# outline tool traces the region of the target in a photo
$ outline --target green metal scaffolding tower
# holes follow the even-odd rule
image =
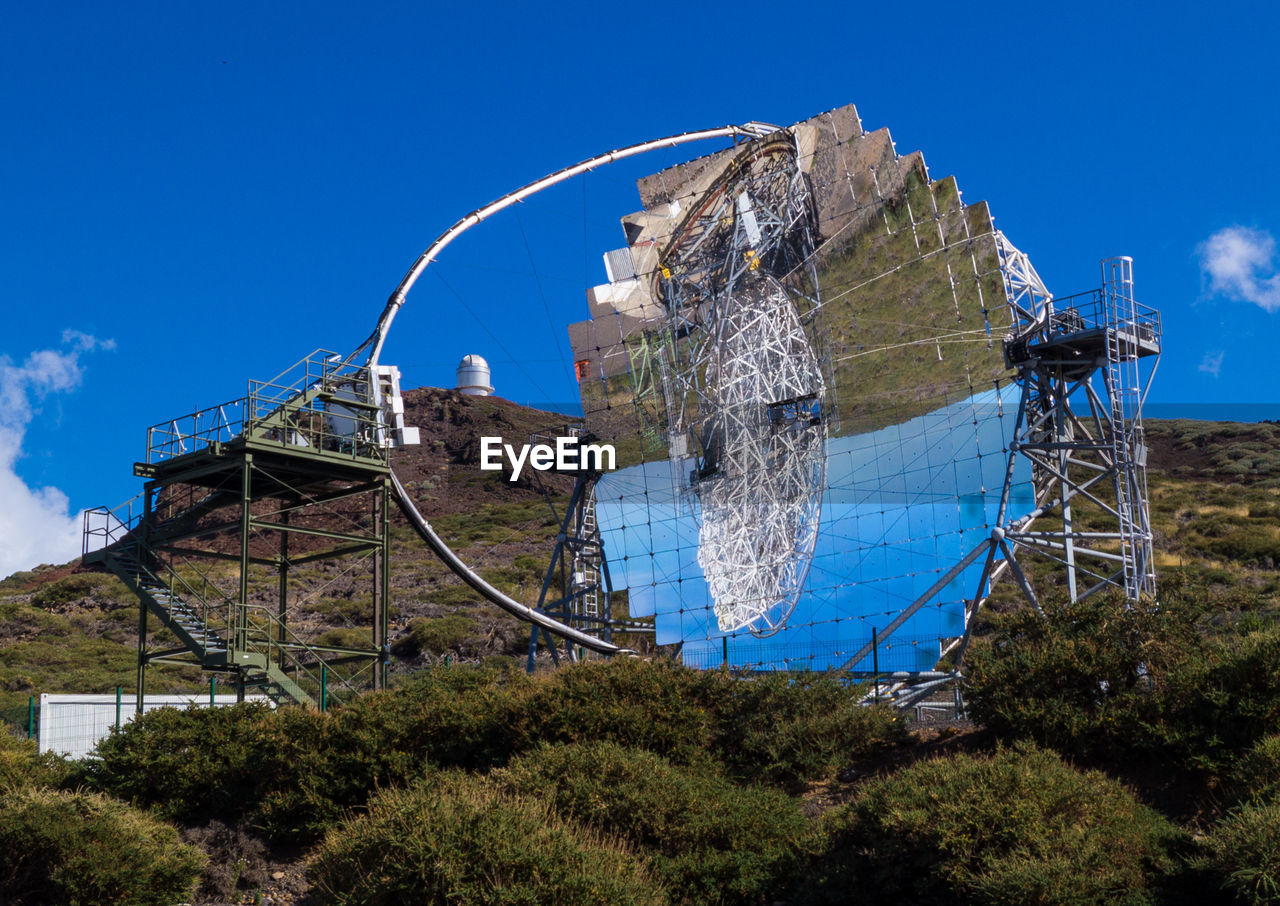
[[[380,416],[387,399],[399,400],[393,369],[353,367],[320,350],[272,381],[250,383],[247,397],[149,428],[147,461],[135,464],[135,474],[148,480],[141,496],[122,508],[90,510],[85,517],[85,563],[99,563],[121,578],[139,599],[137,706],[141,712],[148,665],[160,664],[194,666],[228,676],[241,696],[255,688],[276,701],[325,708],[332,699],[387,684],[391,485],[388,420]],[[325,632],[315,616],[299,624],[296,575],[302,567],[367,585],[369,607],[338,634]],[[148,623],[157,619],[165,631],[149,636]]]

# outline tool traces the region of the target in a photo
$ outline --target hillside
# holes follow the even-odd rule
[[[1149,421],[1149,482],[1159,570],[1178,569],[1213,588],[1248,588],[1275,599],[1280,587],[1280,425],[1181,421]],[[478,471],[480,435],[499,435],[514,441],[567,423],[564,415],[528,409],[498,398],[465,397],[453,391],[425,388],[406,393],[407,422],[421,427],[422,444],[394,451],[394,466],[421,509],[464,558],[501,589],[528,603],[534,603],[557,527],[543,493],[529,469],[514,485],[498,473]],[[21,572],[0,581],[0,718],[25,725],[27,697],[45,692],[111,692],[118,686],[133,688],[137,603],[114,577],[85,571],[73,563]],[[527,651],[528,629],[468,589],[427,551],[397,512],[395,516],[391,639],[395,671],[401,674],[444,659],[474,661],[496,656],[522,657]],[[304,605],[300,618],[340,631],[358,618],[359,589],[340,580],[327,580],[324,595]],[[203,681],[195,672],[154,671],[157,692],[196,688]],[[540,475],[554,501],[560,502],[572,487],[566,478]]]

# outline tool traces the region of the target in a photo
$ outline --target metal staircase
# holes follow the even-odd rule
[[[119,576],[139,599],[138,708],[141,713],[147,664],[169,664],[231,674],[241,695],[247,686],[259,688],[275,701],[326,707],[330,696],[346,699],[368,688],[385,689],[390,655],[387,643],[390,582],[391,447],[416,442],[416,429],[406,426],[395,367],[356,365],[331,351],[317,350],[268,381],[250,380],[246,396],[148,427],[145,460],[133,464],[133,475],[147,480],[142,495],[120,508],[87,510],[84,517],[84,563],[100,565]],[[319,618],[292,626],[289,607],[298,608],[315,588],[311,578],[333,568],[352,581],[368,581],[372,612],[370,622],[324,644]],[[157,618],[167,632],[158,637],[147,629]],[[370,521],[350,519],[347,510],[364,510]],[[211,564],[236,564],[224,571]]]
[[[141,518],[130,515],[123,519],[115,512],[100,508],[85,513],[85,545],[83,561],[86,565],[101,565],[122,580],[181,646],[151,654],[151,660],[198,664],[202,669],[237,673],[243,686],[257,688],[277,705],[296,704],[318,707],[317,699],[303,687],[320,688],[327,682],[304,664],[308,646],[296,639],[267,607],[250,607],[251,616],[234,626],[236,609],[229,599],[218,600],[214,585],[187,563],[188,577],[184,577],[142,541]],[[168,529],[183,523],[189,514],[180,514],[157,525]]]

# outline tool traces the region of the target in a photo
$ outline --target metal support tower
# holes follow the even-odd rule
[[[958,676],[976,616],[995,583],[1008,572],[1032,608],[1043,608],[1035,587],[1056,574],[1062,577],[1071,603],[1107,588],[1120,590],[1135,607],[1154,604],[1155,578],[1147,495],[1142,409],[1161,349],[1160,313],[1134,301],[1132,260],[1122,256],[1102,261],[1103,283],[1098,289],[1054,300],[1027,258],[1000,233],[995,233],[1014,323],[1004,343],[1004,355],[1021,393],[995,525],[990,534],[877,633],[880,644],[974,564],[982,564],[972,595],[966,598],[963,634],[940,645],[940,658],[951,660],[948,670],[892,677],[890,696],[899,707],[910,707]],[[1034,500],[1032,510],[1014,519],[1008,514],[1021,462],[1030,462]],[[840,670],[851,673],[874,649],[869,642],[847,659]]]
[[[1142,425],[1142,407],[1154,368],[1143,379],[1141,359],[1159,357],[1161,337],[1159,313],[1134,301],[1131,258],[1121,257],[1103,261],[1103,283],[1099,289],[1058,300],[1051,299],[1033,272],[1007,266],[1010,297],[1032,300],[1030,310],[1005,343],[1006,360],[1016,371],[1022,395],[998,523],[1004,528],[1005,555],[1031,604],[1040,605],[1017,559],[1028,552],[1057,564],[1064,571],[1068,598],[1072,603],[1107,587],[1119,588],[1134,603],[1154,601],[1155,580],[1146,486],[1146,449]],[[1030,516],[1006,526],[1009,486],[1019,457],[1031,463],[1036,505]],[[1012,248],[1002,242],[1002,254]]]
[[[596,520],[594,488],[603,473],[597,468],[585,468],[574,473],[574,486],[562,516],[557,512],[553,498],[537,471],[533,473],[560,525],[555,544],[541,587],[536,611],[612,644],[615,630],[653,633],[653,624],[614,619],[612,608],[612,586],[603,545]],[[535,670],[538,646],[544,642],[556,666],[561,663],[561,652],[552,631],[532,624],[526,669],[531,673]],[[591,655],[586,649],[563,640],[565,658],[575,662]],[[591,439],[579,426],[568,426],[560,433],[586,443]],[[554,437],[534,434],[530,443],[554,443]]]
[[[85,563],[99,563],[120,577],[139,598],[138,709],[142,708],[148,665],[170,664],[229,674],[240,694],[257,687],[274,700],[322,708],[361,689],[385,687],[387,675],[391,487],[387,421],[372,400],[375,389],[398,399],[393,376],[337,365],[337,357],[321,350],[271,382],[251,382],[247,397],[150,428],[147,461],[135,464],[135,474],[148,479],[141,498],[113,511],[96,509],[85,514]],[[296,620],[303,598],[316,591],[300,579],[302,566],[310,572],[348,577],[367,588],[369,608],[341,633],[324,635],[313,616],[308,629]],[[148,634],[150,621],[158,619],[165,633]]]

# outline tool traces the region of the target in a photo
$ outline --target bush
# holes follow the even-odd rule
[[[430,761],[433,765],[481,770],[506,763],[512,755],[531,746],[530,735],[532,681],[523,673],[486,667],[433,667],[419,672],[411,681],[392,691],[365,695],[333,715],[379,735],[383,746],[395,748],[417,761]]]
[[[1280,674],[1273,668],[1280,656],[1280,627],[1248,617],[1231,624],[1213,625],[1207,603],[1174,588],[1157,611],[1130,609],[1123,600],[1098,596],[1050,612],[1045,620],[1026,610],[995,619],[991,635],[970,653],[966,678],[969,704],[974,718],[1005,739],[1029,739],[1097,765],[1160,759],[1182,770],[1224,773],[1238,755],[1263,735],[1280,727]]]
[[[475,777],[450,773],[405,789],[382,792],[371,801],[367,814],[349,819],[329,833],[317,850],[309,869],[318,902],[337,906],[417,903],[455,906],[554,903],[560,906],[611,904],[657,904],[665,902],[664,892],[651,876],[643,860],[575,824],[559,819],[545,802],[502,794]]]
[[[143,807],[155,806],[164,817],[190,824],[202,824],[214,818],[234,821],[252,809],[264,788],[289,767],[282,764],[269,736],[263,731],[271,712],[264,704],[251,703],[219,708],[154,709],[106,737],[97,747],[98,758],[87,765],[84,780],[94,788]]]
[[[707,744],[713,736],[715,717],[712,709],[718,704],[729,681],[727,675],[695,671],[668,663],[621,658],[609,662],[599,661],[576,664],[539,676],[531,704],[538,718],[532,730],[534,742],[612,741],[653,752],[684,765],[708,760]]]
[[[5,903],[24,906],[53,903],[136,906],[170,906],[190,891],[205,862],[199,850],[181,843],[175,830],[143,813],[100,795],[19,787],[0,791],[0,887]]]
[[[961,902],[1014,904],[1099,903],[1147,904],[1155,901],[1154,885],[1175,865],[1166,850],[1180,835],[1164,818],[1139,803],[1123,786],[1099,773],[1075,771],[1050,752],[1024,745],[986,757],[960,756],[917,763],[887,778],[869,783],[852,803],[827,814],[822,822],[827,847],[802,898],[815,903],[845,902],[850,890],[874,890],[878,899],[925,904]]]
[[[329,647],[368,650],[374,647],[370,632],[348,627],[335,627],[322,632],[314,639],[313,644],[320,647]]]
[[[279,767],[263,778],[254,820],[268,838],[275,841],[308,841],[318,838],[350,808],[362,806],[377,787],[404,783],[426,771],[425,740],[406,739],[403,728],[374,707],[386,697],[378,693],[326,714],[298,708],[284,708],[268,717],[264,734],[271,742],[273,753],[271,764]]]
[[[893,707],[869,707],[859,704],[850,689],[829,673],[771,674],[764,677],[733,682],[723,693],[723,701],[717,709],[717,730],[714,745],[722,761],[734,775],[747,780],[765,780],[793,788],[808,780],[832,778],[839,769],[891,746],[906,743],[906,728]]]
[[[541,744],[596,739],[641,748],[683,764],[711,765],[745,779],[792,783],[831,774],[836,767],[900,741],[904,731],[890,712],[859,708],[846,688],[827,677],[748,679],[635,660],[575,665],[532,680],[520,672],[463,667],[426,669],[399,689],[367,694],[324,714],[291,707],[272,712],[260,705],[150,712],[102,741],[84,779],[95,788],[143,806],[156,806],[164,816],[188,824],[252,822],[274,841],[315,839],[350,807],[360,807],[376,788],[408,782],[432,766],[486,772]]]
[[[85,781],[95,788],[140,805],[157,807],[166,817],[194,826],[217,820],[233,824],[249,819],[275,841],[315,839],[349,807],[360,806],[377,787],[402,783],[423,773],[427,763],[484,770],[530,745],[522,725],[529,715],[523,693],[529,683],[520,673],[504,677],[491,669],[428,670],[401,690],[368,694],[325,714],[298,708],[269,709],[256,703],[216,709],[156,709],[109,736],[98,747],[99,758],[87,767]]]
[[[1233,892],[1241,901],[1251,904],[1280,904],[1280,799],[1244,805],[1230,814],[1213,828],[1206,841],[1211,866],[1220,876],[1223,887]]]
[[[110,575],[98,573],[76,573],[39,587],[32,595],[30,601],[32,605],[43,610],[59,610],[72,603],[87,600],[106,604],[107,608],[136,604],[136,600],[120,580]]]
[[[665,662],[619,659],[575,665],[545,676],[534,700],[537,717],[532,733],[538,742],[609,741],[653,752],[680,764],[718,763],[735,777],[751,781],[764,780],[789,786],[832,775],[839,768],[904,740],[906,731],[891,710],[861,708],[851,690],[826,674],[776,674],[761,678],[739,677],[724,671],[699,671]]]
[[[1262,801],[1269,800],[1280,800],[1280,735],[1271,735],[1260,740],[1238,762],[1233,772],[1233,789],[1237,799]]]
[[[65,758],[49,753],[40,753],[35,741],[15,737],[0,727],[0,789],[13,786],[56,787],[62,784],[71,772],[71,767]]]
[[[484,639],[475,617],[467,612],[456,612],[433,618],[420,617],[412,619],[407,628],[407,633],[392,646],[392,653],[401,658],[413,658],[424,652],[439,654],[465,648],[467,653],[478,653],[483,647]]]
[[[193,827],[215,820],[233,824],[248,820],[275,841],[315,839],[349,807],[361,805],[378,785],[405,781],[423,768],[422,746],[410,747],[369,715],[376,696],[359,700],[363,707],[344,708],[325,714],[301,708],[283,708],[273,712],[259,703],[222,708],[156,709],[107,737],[98,747],[99,758],[87,765],[84,780],[94,788],[142,806],[154,807],[164,816]]]
[[[543,748],[521,757],[489,778],[510,794],[538,795],[548,798],[557,813],[623,839],[647,851],[662,882],[684,903],[750,903],[771,902],[789,879],[810,830],[795,800],[778,792],[756,787],[741,787],[714,773],[676,766],[654,754],[609,743],[587,743]]]
[[[189,829],[181,833],[184,841],[197,846],[207,855],[208,861],[196,893],[207,900],[241,902],[246,891],[260,891],[268,880],[265,843],[242,827],[230,827],[217,820],[204,827]]]

